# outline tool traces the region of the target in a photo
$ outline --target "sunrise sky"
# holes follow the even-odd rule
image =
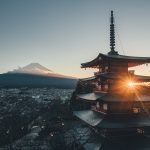
[[[85,70],[80,68],[80,63],[92,60],[100,53],[107,53],[109,50],[109,27],[110,11],[114,9],[116,36],[116,50],[120,54],[150,57],[150,0],[0,0],[0,61],[1,59],[0,68],[0,74],[16,68],[19,66],[25,66],[32,62],[37,62],[46,67],[54,71],[59,73],[76,77],[87,77],[92,75],[93,69],[89,69]],[[143,66],[137,68],[137,74],[141,73],[145,75],[150,75],[150,65],[147,67]]]

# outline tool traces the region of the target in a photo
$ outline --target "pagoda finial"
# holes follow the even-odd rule
[[[115,50],[115,35],[114,24],[114,20],[113,11],[111,11],[110,25],[110,52],[107,54],[118,54]]]

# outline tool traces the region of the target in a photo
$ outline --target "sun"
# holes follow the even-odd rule
[[[134,82],[130,81],[128,81],[128,85],[129,87],[133,87],[134,86]]]

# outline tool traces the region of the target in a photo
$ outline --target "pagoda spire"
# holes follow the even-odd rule
[[[116,55],[118,54],[119,53],[115,51],[115,34],[114,21],[113,11],[111,11],[110,25],[110,52],[107,54]]]

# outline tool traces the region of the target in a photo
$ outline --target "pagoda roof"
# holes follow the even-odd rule
[[[134,81],[149,82],[150,82],[150,76],[146,76],[136,75],[132,74],[134,75],[129,74],[127,75],[112,73],[102,73],[98,75],[98,77],[103,78],[110,79],[119,80],[123,80],[124,77],[132,79]]]
[[[92,126],[97,126],[103,119],[104,118],[104,114],[93,112],[95,111],[89,110],[83,110],[81,111],[73,111],[73,114],[79,118],[87,123]]]
[[[99,98],[101,100],[105,102],[126,102],[130,101],[139,102],[148,102],[146,101],[150,102],[150,95],[140,95],[136,96],[136,94],[133,99],[132,95],[125,95],[118,93],[120,94],[113,93],[109,93],[105,95],[104,96]]]
[[[100,55],[100,53],[96,58],[89,62],[83,63],[81,64],[81,68],[88,68],[86,67],[98,68],[99,64],[100,66],[102,62]]]
[[[95,76],[91,76],[93,77],[79,79],[79,81],[84,82],[89,81],[93,81],[97,79],[97,77]]]
[[[138,127],[149,126],[150,124],[150,120],[148,115],[149,114],[145,115],[128,114],[103,114],[99,112],[95,112],[91,110],[84,110],[80,111],[75,111],[73,112],[75,116],[76,116],[87,123],[92,126],[96,126],[102,128],[114,129],[123,128],[131,128]]]
[[[145,76],[135,75],[133,79],[135,79],[137,81],[150,82],[150,76]]]
[[[118,114],[114,114],[110,115],[105,116],[105,118],[103,118],[103,120],[98,124],[97,125],[98,127],[103,128],[130,128],[139,127],[148,126],[150,125],[150,121],[148,113],[147,115],[138,114],[140,115],[132,114],[129,115],[127,114],[120,115],[122,114],[116,115]]]
[[[131,101],[131,96],[132,98],[132,101],[141,102],[139,101],[145,102],[150,101],[150,95],[143,95],[141,94],[137,96],[139,97],[135,96],[134,97],[134,98],[132,97],[133,95],[124,95],[121,93],[112,93],[101,92],[97,93],[93,93],[83,94],[78,94],[77,97],[83,100],[92,101],[101,100],[99,101],[110,102],[126,102]]]
[[[84,63],[81,64],[81,68],[85,68],[89,67],[98,68],[99,64],[100,66],[102,62],[100,55],[100,53],[96,58],[91,61]]]
[[[150,82],[150,76],[144,76],[138,75],[132,74],[134,75],[130,74],[125,75],[127,74],[120,74],[107,72],[105,73],[101,73],[96,76],[94,76],[87,78],[79,79],[79,81],[84,82],[92,81],[96,80],[100,77],[101,78],[109,79],[118,80],[123,80],[123,79],[126,75],[126,78],[134,79],[132,80],[134,81],[149,82]]]
[[[150,57],[138,57],[132,56],[118,55],[114,55],[106,54],[108,55],[100,53],[96,58],[89,62],[83,63],[81,65],[82,68],[92,67],[93,68],[98,68],[99,65],[100,67],[103,62],[106,62],[110,60],[120,61],[124,61],[128,63],[128,67],[132,67],[143,64],[148,63],[150,63]]]
[[[103,92],[99,93],[94,93],[82,94],[78,94],[77,97],[84,100],[95,101],[100,98],[104,96],[106,93],[105,92],[101,93]]]

